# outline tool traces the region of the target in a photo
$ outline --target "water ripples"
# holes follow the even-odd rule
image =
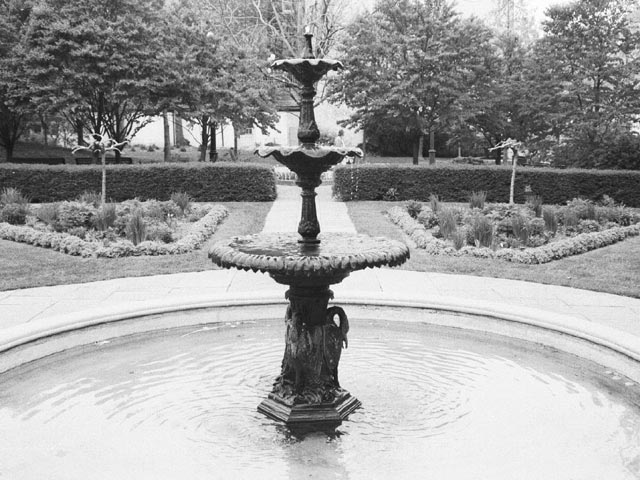
[[[52,428],[57,430],[90,428],[115,429],[114,437],[124,445],[141,435],[161,436],[170,431],[165,442],[177,442],[197,466],[212,454],[248,471],[255,467],[257,457],[263,464],[300,463],[308,445],[286,434],[286,429],[255,411],[279,372],[283,351],[284,324],[277,320],[258,325],[228,326],[215,329],[194,329],[100,345],[87,352],[72,352],[52,358],[11,376],[6,380],[0,404],[0,422],[11,416],[15,430]],[[352,325],[350,348],[343,352],[340,368],[340,382],[364,404],[338,429],[338,437],[316,440],[333,454],[355,464],[359,449],[369,452],[358,461],[376,465],[375,455],[407,454],[393,450],[404,442],[420,451],[425,448],[455,448],[456,442],[471,439],[484,449],[481,435],[510,437],[530,434],[510,429],[537,427],[536,409],[558,407],[558,419],[577,409],[576,418],[583,418],[604,404],[609,423],[614,409],[624,419],[624,438],[637,442],[640,420],[622,407],[611,405],[612,399],[577,379],[579,375],[564,363],[519,345],[515,348],[495,340],[467,338],[468,334],[445,334],[420,325],[363,324]],[[620,447],[628,465],[640,465],[640,450],[626,443]],[[328,457],[321,461],[343,469],[345,464],[334,465]],[[610,434],[620,443],[620,433],[613,429]],[[495,456],[502,454],[498,445]]]

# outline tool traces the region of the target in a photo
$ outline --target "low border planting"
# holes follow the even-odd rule
[[[419,248],[432,255],[467,256],[482,258],[494,258],[524,264],[540,264],[583,253],[616,243],[632,236],[640,235],[640,224],[623,227],[616,227],[598,232],[580,234],[576,236],[534,248],[493,250],[489,248],[481,248],[469,246],[465,246],[458,250],[448,245],[443,241],[430,235],[423,225],[409,215],[405,208],[399,206],[390,208],[387,214],[389,219],[403,230]]]
[[[486,202],[504,203],[509,201],[509,189],[512,169],[507,166],[481,166],[463,165],[429,166],[365,164],[366,165],[339,166],[334,169],[333,195],[342,201],[359,200],[409,200],[428,201],[431,195],[436,195],[444,202],[466,202],[472,192],[486,191]],[[521,167],[517,170],[514,195],[516,203],[523,203],[525,199],[525,190],[528,185],[534,194],[540,196],[546,204],[562,204],[574,198],[597,200],[605,194],[630,207],[640,207],[640,171],[567,169]]]
[[[123,241],[111,246],[106,247],[96,242],[88,242],[70,234],[53,232],[45,232],[21,225],[11,225],[7,223],[0,223],[0,238],[52,249],[70,255],[85,257],[99,257],[112,258],[128,256],[157,255],[170,255],[187,253],[201,247],[204,242],[214,233],[218,226],[228,214],[227,208],[216,204],[205,216],[193,224],[187,233],[180,239],[174,243],[168,244],[155,241],[145,241],[134,246],[130,241]]]

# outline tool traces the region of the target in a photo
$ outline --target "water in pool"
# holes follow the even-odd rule
[[[465,479],[553,479],[640,479],[640,386],[588,361],[529,343],[406,322],[352,322],[349,349],[343,352],[340,368],[341,383],[364,404],[332,434],[320,433],[298,436],[255,411],[278,373],[284,347],[284,325],[281,319],[266,322],[230,323],[137,336],[76,349],[29,364],[0,376],[0,478],[13,480],[160,479],[275,478],[370,479],[401,478]]]

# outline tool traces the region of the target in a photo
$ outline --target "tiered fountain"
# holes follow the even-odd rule
[[[399,266],[409,258],[409,250],[404,244],[382,238],[336,233],[322,235],[316,212],[315,190],[321,183],[321,175],[347,156],[362,156],[358,149],[317,146],[319,133],[314,114],[315,84],[330,71],[342,68],[340,61],[314,58],[310,34],[306,34],[306,53],[303,58],[276,61],[271,67],[289,73],[303,86],[298,137],[300,146],[264,148],[257,151],[261,157],[273,156],[281,163],[297,174],[297,184],[302,190],[302,213],[297,233],[260,234],[234,238],[229,242],[218,243],[208,252],[212,261],[221,267],[267,272],[276,282],[290,286],[285,296],[289,301],[286,316],[285,349],[281,373],[275,381],[272,392],[257,408],[263,413],[292,426],[327,424],[338,424],[360,406],[360,402],[340,385],[338,379],[338,365],[342,348],[347,346],[348,320],[344,310],[337,306],[327,307],[334,294],[329,287],[342,281],[352,272],[370,267]]]

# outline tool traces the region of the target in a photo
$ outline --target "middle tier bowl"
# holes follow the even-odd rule
[[[273,156],[277,161],[297,173],[322,173],[341,162],[345,156],[358,157],[362,157],[362,151],[357,148],[316,146],[301,145],[297,146],[285,146],[263,147],[255,151],[261,157]]]

